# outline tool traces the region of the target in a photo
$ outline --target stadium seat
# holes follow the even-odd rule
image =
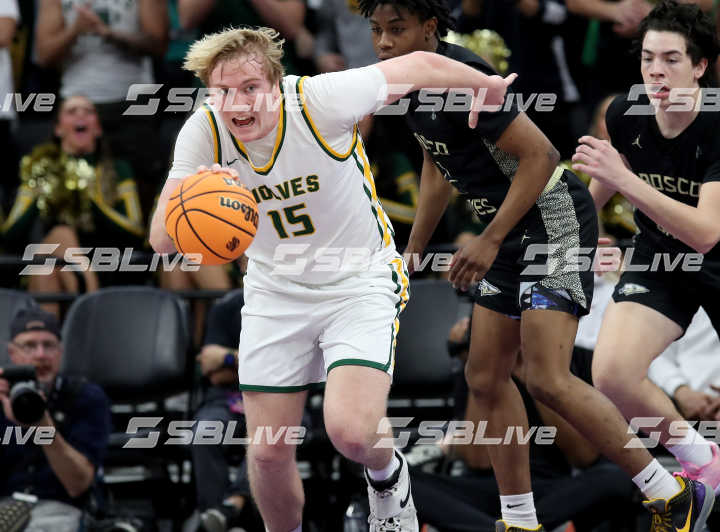
[[[84,376],[103,387],[113,403],[137,404],[157,400],[188,389],[188,376],[192,361],[188,357],[190,343],[187,310],[183,301],[169,292],[150,287],[136,286],[107,288],[81,296],[70,306],[63,328],[63,338],[66,352],[62,370],[70,374]]]
[[[467,305],[458,297],[448,281],[436,279],[421,279],[411,281],[409,302],[400,317],[400,329],[397,337],[396,358],[391,398],[410,398],[414,401],[432,398],[448,398],[452,388],[452,361],[447,352],[447,340],[450,329],[461,318],[468,315]]]
[[[110,437],[108,454],[104,464],[104,480],[111,500],[120,502],[111,508],[111,514],[118,515],[115,509],[119,508],[124,512],[131,507],[133,516],[181,518],[177,511],[178,500],[192,492],[182,479],[184,468],[189,461],[189,451],[185,445],[165,445],[168,423],[177,419],[179,413],[166,410],[164,400],[173,395],[191,390],[194,360],[190,353],[191,346],[187,306],[183,300],[170,292],[151,287],[129,286],[106,288],[81,296],[70,306],[63,327],[65,349],[62,370],[68,374],[83,376],[103,387],[112,402],[114,431]],[[150,437],[150,432],[156,432],[157,445],[152,448],[124,448],[130,439]],[[129,419],[134,416],[161,418],[155,427],[150,420],[134,434],[127,434]],[[189,401],[180,415],[183,420],[189,419]]]
[[[10,323],[15,314],[21,309],[37,306],[35,301],[29,293],[20,291],[0,288],[0,325],[0,355],[0,367],[11,363],[7,349],[7,342],[11,341],[10,334]]]

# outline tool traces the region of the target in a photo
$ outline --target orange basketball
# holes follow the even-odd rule
[[[250,245],[256,233],[259,217],[256,203],[251,192],[224,172],[203,171],[185,179],[174,191],[167,204],[165,222],[167,232],[174,241],[176,249],[183,254],[196,253],[202,255],[202,264],[225,264],[240,257]]]

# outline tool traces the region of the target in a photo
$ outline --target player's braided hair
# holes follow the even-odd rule
[[[708,61],[708,65],[703,76],[698,82],[701,87],[717,86],[714,71],[714,65],[720,50],[714,22],[709,15],[705,13],[696,4],[679,3],[675,0],[661,0],[641,23],[639,29],[639,39],[636,45],[636,50],[639,54],[646,32],[652,30],[678,33],[684,36],[687,44],[687,50],[693,64],[697,65],[704,56]]]
[[[388,4],[399,7],[404,7],[412,14],[416,15],[423,22],[434,17],[437,19],[437,33],[440,38],[445,37],[448,31],[454,27],[453,20],[449,9],[444,0],[358,0],[358,6],[360,11],[364,17],[369,18],[379,5]]]

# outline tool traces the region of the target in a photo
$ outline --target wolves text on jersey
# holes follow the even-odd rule
[[[319,177],[314,174],[304,177],[297,177],[273,186],[263,185],[256,187],[251,190],[257,204],[260,204],[262,201],[275,199],[280,201],[309,193],[319,191]]]

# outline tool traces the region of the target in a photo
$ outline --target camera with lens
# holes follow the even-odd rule
[[[46,401],[40,393],[37,384],[35,367],[30,365],[4,367],[0,374],[0,378],[7,380],[10,384],[9,397],[15,419],[20,423],[30,425],[38,422],[42,417],[46,409]]]

